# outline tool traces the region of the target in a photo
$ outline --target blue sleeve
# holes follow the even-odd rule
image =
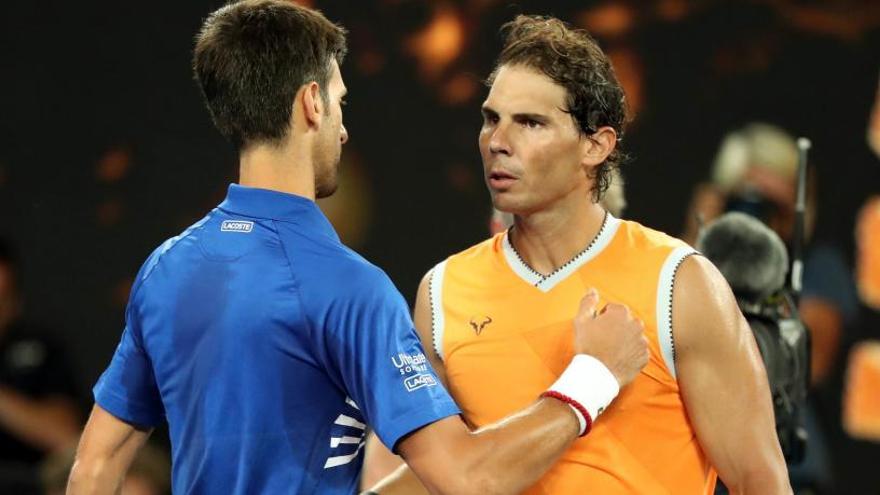
[[[328,355],[348,394],[357,404],[383,443],[393,449],[402,437],[417,429],[446,417],[461,414],[459,409],[439,380],[427,359],[414,327],[406,302],[384,273],[376,269],[365,276],[355,276],[345,291],[345,300],[337,300],[327,317]]]
[[[164,410],[154,376],[151,363],[142,345],[139,333],[134,300],[135,289],[132,289],[132,296],[126,311],[126,326],[111,362],[94,387],[93,392],[96,403],[114,416],[126,422],[142,426],[156,426],[164,421]]]

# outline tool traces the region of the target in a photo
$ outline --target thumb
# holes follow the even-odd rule
[[[595,288],[590,288],[580,302],[579,314],[584,315],[589,315],[591,318],[595,316],[596,312],[596,307],[599,301],[599,295]]]

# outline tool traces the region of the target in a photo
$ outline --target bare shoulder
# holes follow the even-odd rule
[[[442,382],[446,383],[442,358],[438,355],[434,341],[435,337],[434,320],[434,310],[431,299],[431,286],[436,267],[428,271],[423,277],[419,285],[416,297],[413,319],[415,327],[424,349],[429,360]]]
[[[684,351],[693,347],[703,347],[734,336],[738,331],[742,317],[731,289],[721,273],[709,260],[700,255],[694,255],[686,258],[682,263],[675,278],[673,289],[673,325],[677,350]]]

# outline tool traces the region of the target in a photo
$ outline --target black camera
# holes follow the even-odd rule
[[[696,247],[716,265],[727,280],[736,297],[740,308],[753,332],[765,366],[771,391],[780,446],[787,461],[792,464],[800,462],[804,457],[807,438],[804,413],[810,378],[810,334],[798,315],[795,298],[785,282],[789,267],[787,250],[783,242],[772,230],[752,216],[739,212],[731,212],[722,216],[702,230]]]
[[[759,303],[740,301],[740,307],[753,332],[765,366],[772,395],[777,433],[783,454],[789,463],[795,464],[803,461],[807,440],[807,433],[804,425],[803,410],[807,396],[810,377],[810,334],[798,314],[794,300],[788,291],[783,290]]]

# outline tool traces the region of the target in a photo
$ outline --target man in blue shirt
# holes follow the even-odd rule
[[[438,493],[515,493],[532,484],[568,446],[646,363],[648,354],[640,323],[623,306],[610,306],[596,315],[596,293],[587,294],[574,320],[574,347],[579,354],[556,384],[530,408],[490,428],[471,433],[458,416],[459,411],[433,372],[415,333],[407,305],[386,275],[342,244],[313,199],[334,193],[341,146],[349,137],[342,123],[342,99],[346,91],[338,68],[345,52],[345,32],[316,12],[281,0],[247,0],[221,8],[207,19],[195,45],[194,70],[217,128],[240,150],[240,185],[231,184],[227,198],[203,219],[159,247],[145,262],[132,287],[123,335],[111,363],[94,388],[96,404],[82,437],[68,488],[68,493],[114,493],[134,455],[156,425],[168,421],[172,445],[174,493],[248,493],[348,494],[355,492],[366,424],[409,463],[428,488]]]

